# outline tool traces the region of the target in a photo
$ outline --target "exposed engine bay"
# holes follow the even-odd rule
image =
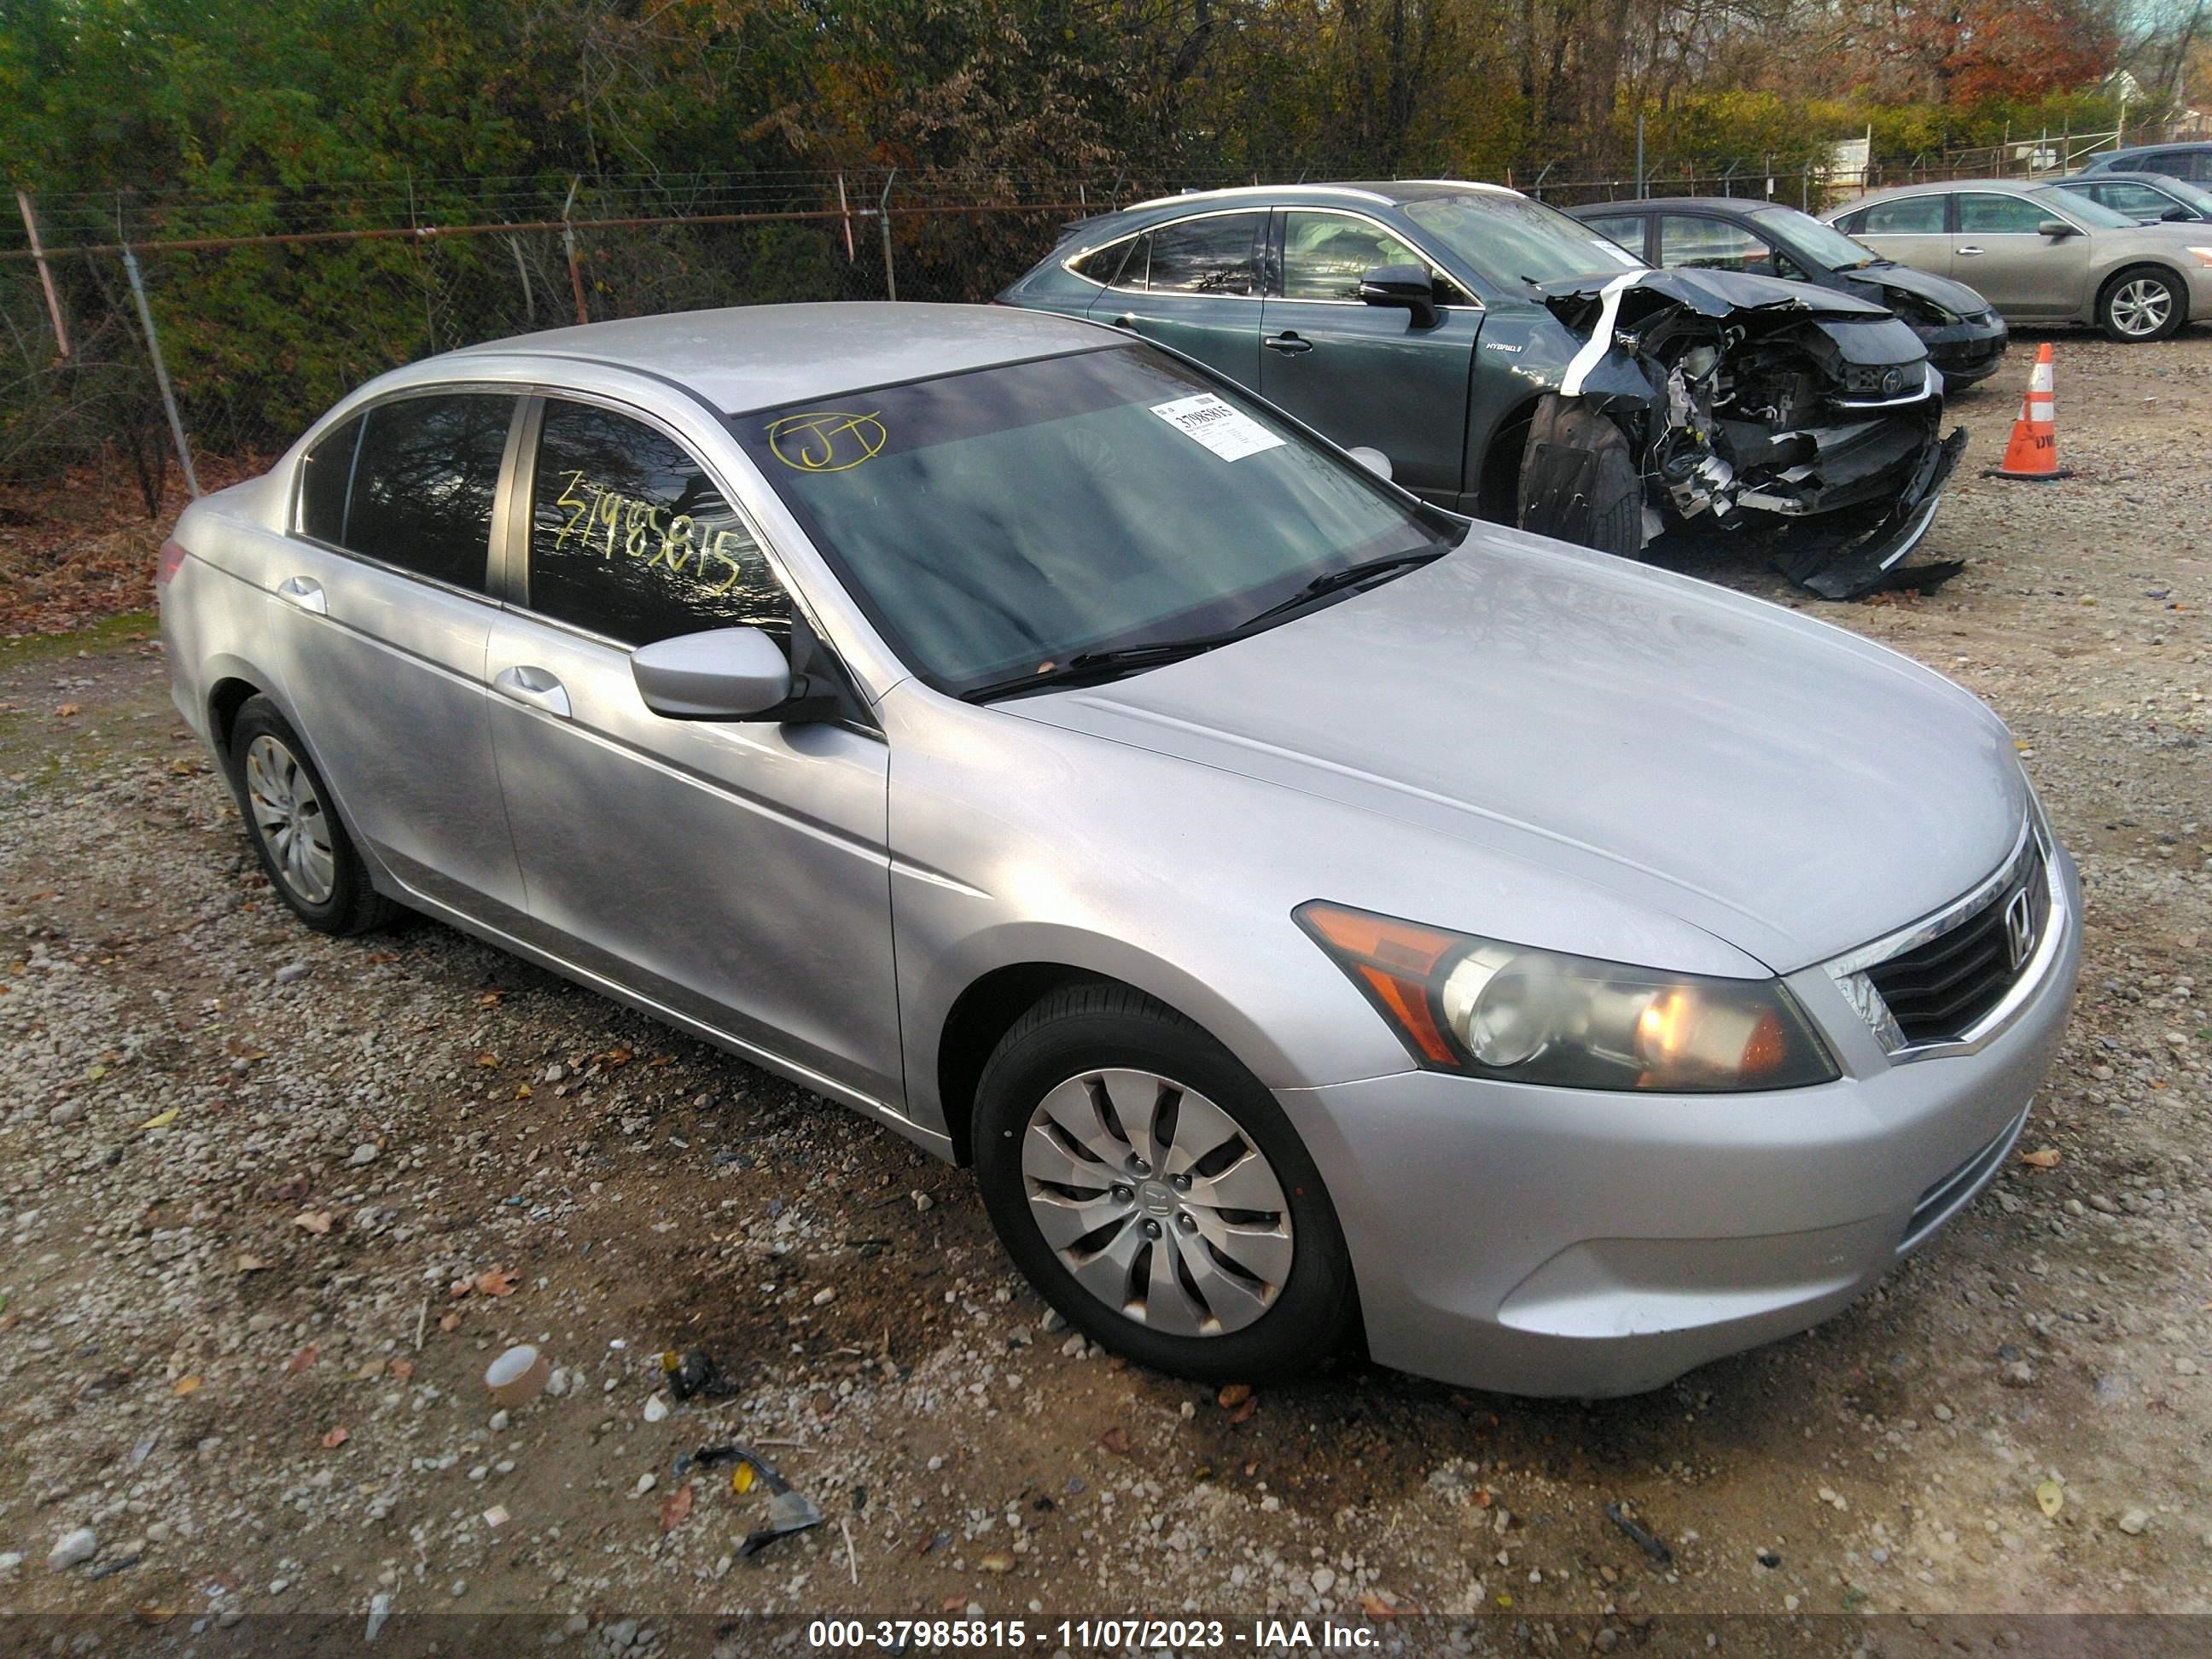
[[[1880,307],[1853,298],[1737,273],[1650,270],[1546,296],[1548,308],[1586,343],[1570,367],[1559,396],[1593,402],[1626,438],[1644,492],[1644,541],[1665,530],[1705,526],[1773,538],[1776,565],[1794,580],[1824,597],[1848,599],[1886,586],[1932,587],[1960,567],[1903,564],[1924,534],[1966,439],[1963,428],[1942,435],[1942,381],[1911,329]]]

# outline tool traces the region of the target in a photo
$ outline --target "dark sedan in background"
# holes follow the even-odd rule
[[[2112,171],[2084,173],[2053,181],[2058,188],[2086,198],[2143,223],[2185,223],[2212,222],[2212,191],[2193,184],[2156,173]]]
[[[1735,270],[1808,283],[1873,301],[1894,313],[1917,333],[1948,386],[1955,388],[1985,378],[2001,365],[2008,334],[2004,321],[1978,293],[1961,283],[1910,268],[1882,257],[1834,228],[1792,207],[1754,198],[1683,198],[1613,202],[1571,209],[1572,214],[1656,266]]]
[[[1631,557],[1668,526],[1779,531],[1784,573],[1825,597],[1848,598],[1898,581],[1900,562],[1924,535],[1964,438],[1942,432],[1943,387],[1915,334],[1881,306],[1850,294],[1740,270],[1656,270],[1611,240],[1553,208],[1496,185],[1429,180],[1245,187],[1163,198],[1080,222],[999,301],[1109,324],[1176,349],[1258,394],[1341,446],[1377,450],[1398,483],[1440,506]]]
[[[2156,173],[2212,187],[2212,142],[2195,141],[2130,147],[2100,154],[2086,161],[2080,172],[2087,175],[2114,172]]]

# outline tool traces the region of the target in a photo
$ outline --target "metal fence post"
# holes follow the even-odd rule
[[[122,249],[122,258],[148,344],[152,365],[171,432],[191,497],[198,500],[201,492],[140,272],[138,263],[127,244]]]
[[[29,250],[38,270],[61,359],[66,360],[70,354],[65,325],[48,262],[45,255],[31,199],[27,191],[18,189],[16,198],[28,240]]]
[[[1636,186],[1635,199],[1641,200],[1645,198],[1645,118],[1644,111],[1639,107],[1637,118],[1636,142]]]
[[[888,205],[898,168],[895,167],[888,178],[879,198],[878,212],[883,254],[887,301],[896,302],[897,299],[890,223],[888,212]]]
[[[590,322],[580,273],[571,213],[580,180],[580,176],[573,176],[562,213],[562,237],[571,283],[577,323],[580,325]]]

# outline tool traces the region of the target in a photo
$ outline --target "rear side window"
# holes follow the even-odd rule
[[[1761,238],[1730,222],[1695,216],[1662,215],[1660,220],[1660,264],[1668,267],[1721,270],[1770,276],[1775,274],[1771,250]]]
[[[1248,296],[1258,293],[1253,246],[1264,216],[1257,213],[1240,213],[1189,219],[1151,232],[1148,291]]]
[[[791,604],[757,543],[701,465],[667,435],[632,418],[596,405],[549,399],[537,450],[528,585],[529,607],[548,617],[633,645],[722,627],[752,626],[787,641],[791,623]]]
[[[1938,194],[1878,203],[1866,209],[1853,228],[1856,234],[1912,234],[1944,233],[1944,198]]]
[[[1641,258],[1644,255],[1645,240],[1644,220],[1641,215],[1586,217],[1583,221],[1593,229],[1619,243]]]
[[[516,400],[499,393],[452,393],[410,398],[375,405],[318,444],[307,460],[301,502],[301,529],[311,536],[410,572],[477,592],[485,592],[492,509]]]

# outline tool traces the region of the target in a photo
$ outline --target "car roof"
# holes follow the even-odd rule
[[[2106,168],[2094,173],[2082,172],[2050,181],[2063,186],[2081,183],[2097,183],[2114,181],[2138,182],[2155,188],[2170,182],[2187,182],[2174,179],[2172,175],[2143,169]]]
[[[1792,207],[1790,203],[1758,198],[1667,197],[1624,199],[1604,203],[1584,204],[1564,210],[1576,217],[1595,213],[1621,213],[1660,210],[1686,210],[1746,215],[1765,209]]]
[[[1519,195],[1505,186],[1486,182],[1449,179],[1401,179],[1383,181],[1364,180],[1249,185],[1182,192],[1132,204],[1121,212],[1147,211],[1165,207],[1218,203],[1231,205],[1243,202],[1355,200],[1386,206],[1477,191]]]
[[[1954,193],[1969,191],[2023,194],[2057,182],[2053,179],[2027,180],[1991,178],[1978,179],[1930,180],[1881,188],[1865,193],[1828,211],[1823,217],[1832,217],[1871,203],[1911,195],[1932,193]]]
[[[1115,338],[1109,330],[1043,312],[996,306],[862,301],[763,305],[670,313],[568,327],[482,343],[425,361],[463,369],[472,356],[532,356],[631,370],[680,385],[726,413],[769,407],[852,391],[1099,347]]]

